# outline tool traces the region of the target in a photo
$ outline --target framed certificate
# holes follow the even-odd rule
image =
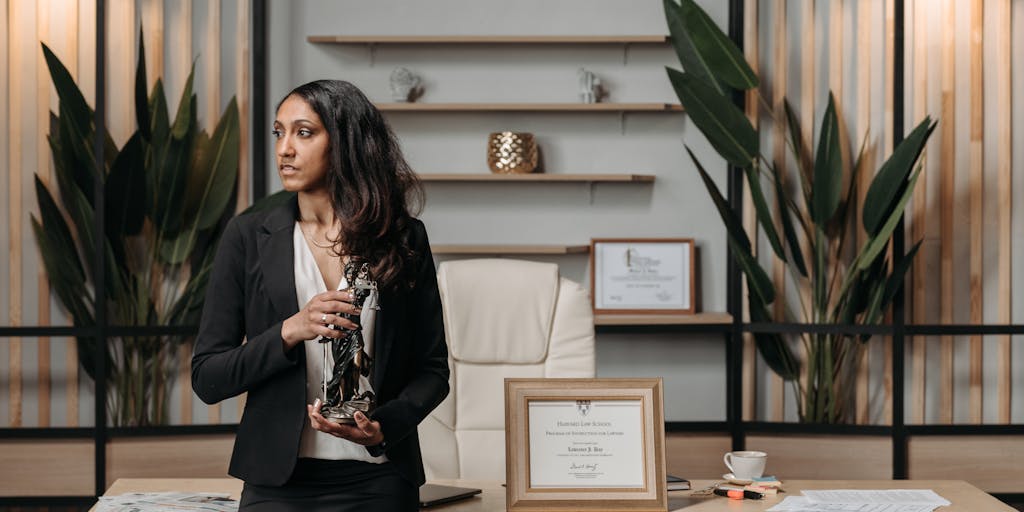
[[[676,313],[691,314],[695,312],[694,272],[695,249],[693,239],[592,239],[590,260],[593,308],[595,313]]]
[[[661,379],[505,379],[507,508],[511,511],[525,511],[570,509],[580,511],[598,510],[667,511],[667,496],[664,453],[664,427]]]

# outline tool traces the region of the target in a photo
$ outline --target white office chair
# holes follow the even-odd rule
[[[579,284],[558,276],[558,265],[509,259],[476,259],[440,263],[438,277],[449,351],[451,392],[444,402],[418,427],[427,479],[463,479],[505,481],[504,378],[578,377],[589,378],[595,375],[594,333],[592,312],[587,293]]]

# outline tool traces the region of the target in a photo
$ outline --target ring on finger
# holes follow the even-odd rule
[[[321,316],[321,324],[322,322],[325,326],[327,323],[327,315],[326,313]]]

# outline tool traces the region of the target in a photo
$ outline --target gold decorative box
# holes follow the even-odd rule
[[[487,159],[489,167],[493,173],[530,173],[536,170],[538,162],[538,149],[532,133],[514,132],[493,132],[489,136]]]

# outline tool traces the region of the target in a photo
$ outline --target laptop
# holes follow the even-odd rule
[[[424,508],[468,498],[481,493],[481,489],[450,486],[427,483],[419,487],[419,507]]]

